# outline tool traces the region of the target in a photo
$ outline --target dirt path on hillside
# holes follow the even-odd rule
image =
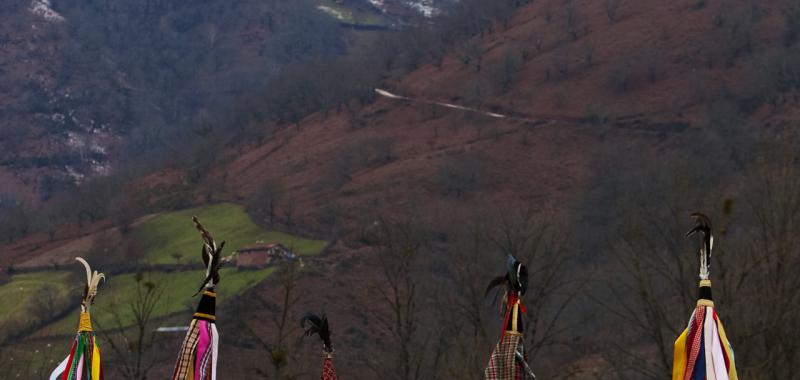
[[[480,114],[492,118],[517,121],[533,126],[545,125],[550,126],[583,126],[593,124],[598,124],[598,121],[591,117],[549,116],[533,116],[518,112],[508,113],[502,113],[494,112],[448,103],[400,95],[391,92],[383,89],[375,88],[375,93],[380,96],[386,98],[436,106]],[[667,122],[649,122],[633,116],[616,117],[617,121],[608,124],[612,127],[638,131],[661,133],[679,133],[689,128],[689,124],[683,121]]]

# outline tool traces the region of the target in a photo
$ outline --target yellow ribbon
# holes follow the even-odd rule
[[[207,319],[213,321],[215,321],[215,316],[213,315],[197,312],[195,314],[194,312],[194,317],[202,318]]]
[[[722,324],[721,320],[717,319],[716,321],[723,348],[725,351],[729,359],[729,373],[728,371],[729,380],[738,380],[738,376],[735,364],[734,355],[732,348],[728,340],[726,333]]]
[[[519,332],[518,327],[518,316],[520,301],[518,298],[516,302],[512,307],[512,331],[515,332]]]
[[[672,380],[683,380],[684,378],[686,366],[686,343],[688,331],[687,327],[677,339],[674,344],[674,350],[673,367]]]
[[[99,347],[95,340],[93,347],[93,351],[91,363],[92,368],[91,369],[92,379],[101,379],[100,375],[101,361]]]
[[[697,306],[712,307],[714,307],[714,302],[710,300],[704,299],[699,299],[697,302]]]
[[[78,332],[91,332],[93,331],[91,322],[91,318],[89,312],[81,312],[80,317],[80,321],[79,325]]]

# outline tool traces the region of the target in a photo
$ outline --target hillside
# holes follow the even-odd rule
[[[288,65],[310,58],[345,54],[352,39],[384,29],[423,21],[432,2],[383,2],[318,0],[249,2],[212,1],[195,4],[178,1],[69,1],[11,0],[0,6],[0,16],[5,21],[0,28],[0,102],[4,105],[0,117],[0,194],[19,198],[26,203],[38,204],[93,178],[121,171],[142,171],[158,165],[184,146],[169,144],[171,138],[192,139],[205,128],[229,116],[224,111],[245,96],[265,90],[275,74]]]
[[[737,201],[740,239],[746,239],[745,215],[756,158],[764,155],[759,146],[796,133],[796,76],[797,51],[786,39],[793,12],[788,2],[748,2],[729,7],[723,2],[569,2],[538,1],[515,12],[505,23],[499,21],[485,35],[469,40],[434,62],[387,82],[387,89],[413,100],[382,98],[353,112],[314,114],[291,128],[283,129],[262,145],[230,153],[225,190],[245,199],[268,199],[279,210],[292,210],[292,222],[325,230],[349,232],[338,247],[341,252],[356,252],[364,232],[382,216],[412,217],[440,234],[433,244],[461,247],[449,224],[470,223],[471,213],[484,215],[529,207],[574,240],[573,257],[589,268],[599,265],[587,297],[574,305],[569,344],[557,341],[537,358],[541,372],[557,378],[661,378],[662,358],[644,335],[663,336],[668,346],[687,313],[669,313],[653,322],[657,332],[633,330],[623,335],[628,348],[600,342],[616,338],[596,331],[614,323],[643,323],[610,316],[596,317],[596,310],[623,312],[615,299],[608,296],[607,278],[628,278],[614,258],[616,246],[642,239],[638,221],[663,215],[661,223],[678,223],[674,236],[681,236],[683,217],[697,208],[718,210],[722,196]],[[479,371],[487,348],[478,346],[475,360],[453,337],[454,361]],[[373,330],[360,322],[343,327],[349,346],[370,353],[370,345],[358,341]],[[332,272],[323,299],[340,294],[360,295],[365,305],[373,295],[352,290]],[[687,250],[686,241],[673,245],[644,241],[642,250]],[[457,266],[456,259],[435,248],[434,273],[442,266]],[[431,103],[451,103],[508,116],[503,119]],[[660,283],[653,290],[664,300],[679,300],[673,290]],[[758,325],[758,316],[741,317],[739,327]],[[458,371],[444,364],[443,378],[459,378]],[[362,369],[374,365],[344,354]],[[710,194],[691,183],[715,184]],[[762,373],[752,367],[741,371],[754,378]],[[480,272],[478,290],[492,273]],[[664,201],[663,208],[644,203],[652,199]],[[752,347],[745,355],[767,357]],[[608,3],[620,4],[611,17]],[[368,278],[369,263],[359,273]],[[340,317],[358,312],[342,309]],[[658,279],[659,268],[647,272]],[[424,307],[439,310],[436,301]],[[661,233],[656,224],[647,231]],[[632,362],[640,353],[644,363]],[[445,270],[444,278],[457,275]]]
[[[75,256],[85,257],[96,266],[109,273],[109,281],[104,288],[105,298],[98,301],[96,309],[107,316],[96,321],[110,328],[128,328],[135,319],[125,299],[136,291],[143,281],[158,285],[163,302],[152,312],[153,317],[161,319],[185,310],[191,294],[187,288],[193,288],[203,275],[201,258],[198,252],[197,234],[190,222],[193,215],[198,216],[208,227],[225,236],[229,254],[240,248],[259,242],[280,242],[304,257],[319,255],[326,245],[325,241],[303,238],[275,231],[267,231],[253,223],[240,206],[229,204],[217,204],[177,212],[145,216],[124,229],[112,228],[57,242],[32,241],[3,251],[7,261],[19,251],[24,259],[12,261],[14,273],[7,284],[0,285],[0,295],[10,303],[4,307],[2,341],[18,334],[39,336],[70,335],[73,327],[76,305],[67,301],[76,292],[79,276],[65,270],[76,267]],[[224,272],[227,287],[219,294],[231,297],[263,281],[273,272],[275,268],[240,271],[234,268],[225,268]]]
[[[293,239],[319,249],[325,243],[292,236],[307,230],[336,242],[299,273],[284,267],[254,283],[239,280],[219,312],[223,335],[222,370],[246,378],[318,376],[318,344],[299,341],[296,321],[303,312],[324,310],[332,317],[340,376],[355,378],[383,378],[415,367],[422,378],[470,378],[482,369],[501,324],[484,296],[485,283],[500,272],[505,253],[523,257],[531,269],[531,289],[526,301],[532,322],[527,344],[540,377],[563,379],[658,379],[667,371],[668,347],[690,311],[696,274],[692,242],[683,239],[689,211],[708,210],[719,222],[723,253],[715,256],[721,306],[730,325],[743,378],[778,379],[797,358],[789,348],[770,344],[770,337],[787,333],[785,322],[798,315],[793,279],[780,269],[797,261],[800,244],[790,231],[798,225],[796,151],[800,52],[800,9],[790,1],[555,1],[513,2],[519,9],[470,29],[473,19],[445,18],[450,27],[412,30],[400,64],[366,56],[362,65],[382,65],[380,91],[340,103],[323,97],[340,72],[342,61],[320,61],[312,68],[331,68],[309,79],[304,71],[290,72],[287,81],[297,80],[296,98],[284,99],[287,108],[320,97],[321,110],[292,120],[258,115],[259,103],[240,105],[246,127],[212,133],[204,146],[216,148],[199,167],[172,164],[127,183],[124,191],[145,197],[135,205],[166,208],[159,216],[137,219],[127,237],[149,253],[139,256],[154,263],[183,262],[183,257],[164,257],[156,247],[191,251],[193,231],[173,223],[195,211],[176,211],[175,197],[191,205],[234,201],[235,217],[214,217],[235,224],[214,226],[220,237],[243,242],[264,236]],[[82,228],[60,231],[55,242],[40,232],[3,247],[5,263],[16,266],[27,260],[72,256],[89,239],[118,234],[115,219],[99,219]],[[152,376],[169,373],[173,357],[155,357]],[[34,334],[25,349],[37,351],[52,340]],[[177,311],[191,305],[178,303],[170,311],[169,322],[185,323]],[[176,352],[180,336],[165,337],[165,351]],[[474,31],[469,39],[435,34],[443,30],[459,36],[462,29]],[[757,363],[777,363],[772,373],[764,372]],[[762,297],[763,287],[775,289],[776,295]],[[355,12],[364,5],[344,0]],[[233,143],[218,136],[235,135]]]
[[[257,148],[233,152],[224,170],[235,195],[245,197],[277,183],[292,195],[287,206],[306,212],[305,224],[316,224],[338,210],[349,219],[376,205],[395,210],[417,203],[420,208],[431,202],[457,204],[477,202],[488,204],[511,199],[535,202],[545,208],[563,204],[582,191],[607,158],[607,146],[623,145],[633,154],[646,157],[673,150],[685,143],[717,134],[739,133],[740,127],[758,134],[779,133],[794,116],[795,98],[782,96],[763,81],[765,60],[793,59],[789,49],[782,58],[784,15],[780,2],[759,7],[751,4],[728,8],[714,2],[698,9],[692,1],[664,3],[621,2],[612,22],[603,3],[574,1],[575,37],[568,28],[566,8],[544,1],[523,8],[493,32],[466,42],[438,63],[427,65],[390,83],[392,91],[422,102],[381,98],[356,112],[315,114],[302,121],[297,128],[286,128]],[[462,110],[430,105],[426,101],[448,102],[508,115],[500,119]],[[724,44],[742,43],[735,33],[745,33],[752,41],[751,52],[737,50]],[[780,105],[768,100],[780,95]],[[674,20],[683,20],[680,26],[670,24]]]

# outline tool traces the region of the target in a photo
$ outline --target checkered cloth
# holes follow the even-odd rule
[[[486,380],[524,380],[524,370],[522,366],[516,359],[515,353],[523,336],[517,334],[507,333],[502,336],[500,341],[496,346],[490,358],[490,360],[484,372]]]
[[[193,318],[182,346],[180,354],[173,373],[172,380],[216,380],[216,356],[218,341],[218,334],[214,323],[204,320]]]
[[[194,372],[195,368],[194,357],[194,352],[196,348],[200,331],[197,325],[198,321],[197,319],[192,319],[189,329],[182,345],[178,360],[173,373],[173,379],[194,379]]]
[[[323,364],[322,380],[338,380],[333,364],[332,357],[326,357]]]
[[[701,344],[703,336],[703,323],[705,319],[706,306],[697,306],[692,328],[692,336],[687,364],[686,365],[686,372],[685,379],[691,379],[695,366],[702,347]]]

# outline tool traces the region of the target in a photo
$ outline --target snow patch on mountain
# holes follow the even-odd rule
[[[380,10],[385,13],[386,12],[384,0],[367,0],[372,6]]]
[[[92,172],[98,175],[105,176],[109,175],[112,170],[111,164],[108,162],[103,162],[93,159],[90,163],[90,167]]]
[[[384,13],[391,12],[391,8],[403,7],[410,9],[428,18],[433,17],[441,13],[441,8],[436,4],[444,2],[441,0],[366,0],[366,2],[374,8]],[[448,0],[449,3],[457,2],[459,0]]]
[[[324,5],[320,5],[316,8],[334,17],[339,20],[344,20],[346,16],[344,13],[336,9]]]
[[[80,184],[83,180],[85,177],[85,175],[76,170],[71,166],[68,165],[64,167],[66,171],[68,176],[72,179],[74,184]]]
[[[70,147],[76,149],[80,149],[84,148],[87,144],[86,140],[81,136],[71,131],[67,133],[66,145]]]
[[[426,17],[432,17],[437,15],[441,11],[433,5],[434,0],[419,0],[417,1],[406,1],[406,5],[419,12]]]
[[[39,16],[50,22],[64,22],[66,19],[56,11],[52,9],[52,4],[50,0],[33,0],[29,7],[30,12],[35,15]]]

